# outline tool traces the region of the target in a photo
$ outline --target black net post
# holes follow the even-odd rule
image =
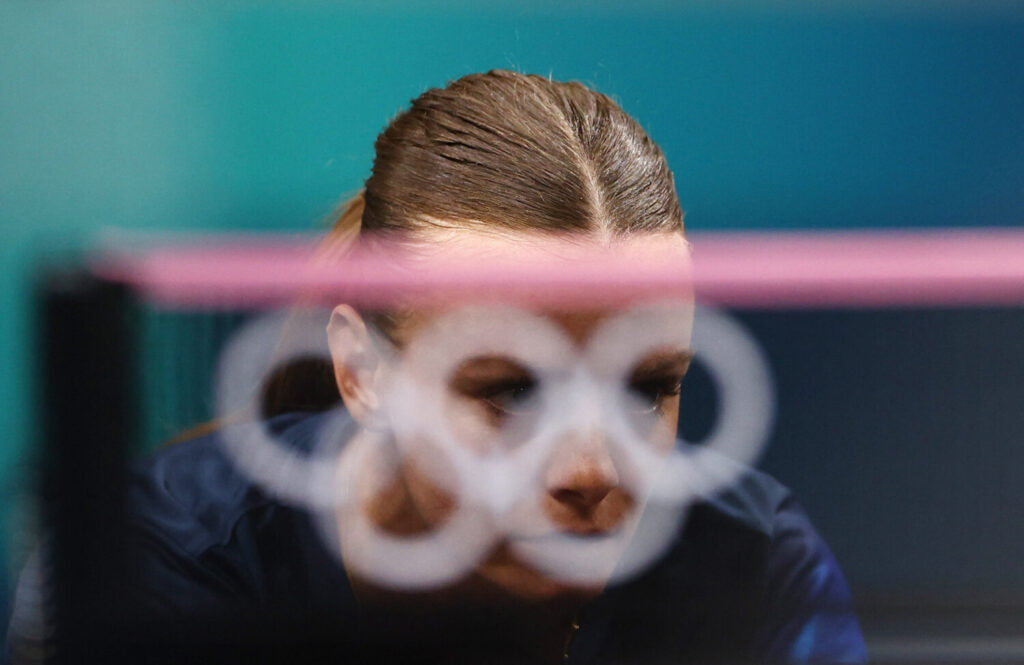
[[[123,517],[126,460],[135,435],[133,393],[134,351],[129,289],[124,285],[103,281],[82,270],[46,273],[39,287],[39,342],[43,407],[40,414],[45,449],[42,484],[42,506],[46,532],[46,573],[52,594],[48,613],[52,619],[51,661],[59,664],[117,661],[113,645],[124,637],[117,628],[124,625],[126,577]]]

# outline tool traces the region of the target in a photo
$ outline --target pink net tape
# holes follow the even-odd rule
[[[377,242],[331,259],[310,242],[297,242],[293,236],[258,240],[219,235],[214,242],[193,241],[139,250],[108,248],[92,263],[96,274],[135,285],[148,300],[170,307],[274,307],[301,299],[328,304],[342,301],[367,306],[476,300],[483,296],[539,306],[615,305],[645,297],[677,297],[695,293],[700,301],[729,306],[779,307],[1016,304],[1024,303],[1024,231],[1013,229],[844,232],[751,232],[690,234],[693,256],[655,235],[602,245],[547,238],[492,238],[482,242],[439,243],[425,251]]]

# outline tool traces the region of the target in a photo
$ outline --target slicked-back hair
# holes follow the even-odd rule
[[[376,140],[374,166],[363,191],[364,205],[359,225],[366,231],[407,233],[438,225],[512,231],[527,230],[559,232],[600,231],[615,235],[639,231],[682,231],[682,216],[671,173],[662,152],[637,122],[608,97],[576,82],[558,82],[539,76],[498,70],[467,76],[423,93],[390,123]]]

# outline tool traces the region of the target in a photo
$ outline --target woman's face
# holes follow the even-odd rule
[[[436,331],[438,322],[452,318],[446,310],[408,314],[390,335],[401,350],[415,346],[431,333],[433,342],[456,347],[438,351],[453,357],[433,395],[441,402],[432,405],[456,444],[474,456],[514,453],[546,426],[553,443],[539,459],[541,473],[518,488],[524,491],[509,504],[505,532],[475,571],[479,580],[498,592],[534,599],[600,589],[600,584],[582,587],[550,578],[516,555],[516,543],[541,538],[552,532],[593,540],[617,532],[642,510],[646,497],[637,495],[626,480],[623,460],[603,420],[613,410],[640,429],[640,437],[658,454],[668,454],[675,441],[681,383],[690,363],[688,318],[659,344],[630,343],[646,332],[628,326],[645,326],[644,318],[630,323],[623,310],[603,309],[570,311],[523,311],[524,329],[510,337],[519,340],[540,334],[527,328],[533,325],[562,345],[556,349],[500,349],[484,343],[475,351],[474,332],[461,325],[458,332],[466,341],[445,342],[449,337]],[[438,466],[445,467],[443,447],[435,446],[428,431],[398,442],[398,448],[408,452],[393,483],[367,503],[371,516],[381,528],[405,535],[429,532],[445,523],[460,506],[460,497],[439,479]],[[615,328],[617,343],[608,344],[609,330]],[[433,349],[420,347],[420,354],[432,358]],[[478,333],[488,337],[487,324]]]

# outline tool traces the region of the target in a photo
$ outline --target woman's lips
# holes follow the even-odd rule
[[[526,534],[520,534],[512,533],[507,535],[506,539],[510,542],[535,542],[567,536],[585,539],[599,540],[606,538],[616,538],[621,536],[625,530],[621,523],[613,528],[606,528],[591,526],[568,527],[555,530],[549,530],[542,533]]]

